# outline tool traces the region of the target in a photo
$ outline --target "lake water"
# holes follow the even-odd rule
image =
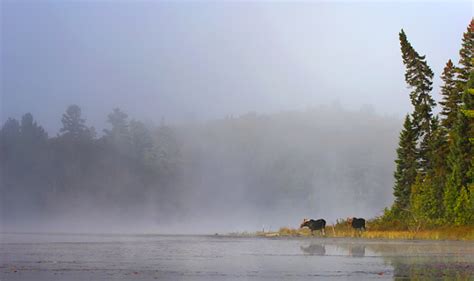
[[[0,281],[17,280],[53,281],[58,280],[373,280],[408,280],[412,278],[419,280],[474,280],[474,242],[438,241],[395,241],[337,238],[275,238],[208,236],[121,235],[0,234]]]

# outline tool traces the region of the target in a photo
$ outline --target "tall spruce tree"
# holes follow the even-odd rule
[[[474,135],[471,131],[468,137],[469,137],[470,143],[470,157],[471,159],[470,168],[468,172],[468,182],[470,182],[470,189],[469,189],[472,193],[473,196],[470,196],[474,199],[474,143]],[[471,101],[474,100],[474,71],[471,71],[471,77],[468,83],[467,84],[468,88],[466,89],[465,96],[470,95]],[[469,103],[465,103],[466,108],[463,111],[465,115],[469,118],[471,122],[471,126],[474,119],[474,106],[468,102]],[[474,204],[474,200],[473,201],[472,203]],[[473,60],[474,62],[474,57]]]
[[[467,117],[461,112],[459,112],[453,132],[452,139],[449,149],[449,154],[447,158],[447,163],[450,172],[447,177],[446,188],[444,194],[444,199],[445,217],[448,222],[452,222],[456,216],[456,203],[463,186],[466,186],[468,182],[467,175],[471,159],[469,157],[469,147],[470,145],[468,137],[469,128],[468,127]]]
[[[473,163],[473,152],[470,138],[473,134],[472,118],[469,118],[474,107],[474,100],[470,89],[474,87],[473,61],[474,49],[474,20],[471,20],[466,33],[464,33],[460,53],[459,67],[457,69],[457,86],[462,95],[460,109],[458,113],[452,133],[452,140],[450,144],[447,162],[450,172],[447,177],[446,188],[444,194],[444,198],[445,216],[448,221],[457,224],[465,224],[472,220],[472,217],[467,214],[474,212],[474,196],[470,195],[472,189],[474,172],[472,167]]]
[[[471,146],[471,156],[470,168],[468,171],[468,187],[466,190],[469,194],[468,199],[469,197],[470,203],[467,213],[471,215],[467,223],[474,224],[474,146],[474,136],[471,131],[469,138]],[[471,107],[470,109],[466,109],[465,113],[472,121],[474,117],[474,108]],[[469,95],[474,96],[474,85],[471,83],[471,86],[466,90]],[[471,82],[474,75],[474,73],[471,69]],[[474,63],[474,58],[472,60]]]
[[[62,117],[61,121],[63,126],[60,130],[61,136],[67,138],[74,140],[89,140],[95,137],[94,129],[86,127],[84,118],[82,118],[82,113],[81,108],[77,105],[70,105],[65,112]]]
[[[462,42],[462,46],[459,55],[460,53],[459,67],[457,68],[458,76],[458,80],[462,83],[466,83],[469,79],[469,75],[473,68],[473,64],[472,60],[474,53],[474,19],[470,19],[472,20],[467,28],[467,31],[463,35]]]
[[[466,82],[462,96],[462,108],[461,110],[465,116],[467,116],[466,122],[468,123],[469,131],[469,135],[468,133],[469,138],[473,138],[474,136],[474,89],[473,91],[474,85],[474,81],[473,72],[474,70],[471,70],[471,74],[470,79]],[[473,60],[474,62],[474,57]]]
[[[432,133],[430,143],[430,149],[429,160],[431,164],[431,168],[427,172],[425,179],[429,178],[429,183],[425,189],[429,189],[428,194],[429,202],[426,203],[430,219],[432,223],[437,222],[444,217],[443,199],[446,182],[446,177],[448,173],[448,167],[446,161],[447,156],[449,153],[449,145],[447,135],[447,130],[441,125],[437,116],[432,119]]]
[[[399,141],[399,146],[397,150],[396,169],[394,174],[395,180],[394,190],[395,202],[393,208],[395,212],[406,211],[409,209],[411,188],[416,179],[418,166],[416,158],[417,151],[416,150],[416,134],[410,116],[406,115],[403,128],[400,134]]]
[[[470,79],[470,74],[473,70],[474,62],[474,19],[471,19],[471,21],[467,28],[467,31],[463,35],[461,47],[459,54],[460,56],[459,65],[456,70],[458,74],[457,77],[457,81],[459,88],[460,94],[462,97],[462,108],[465,113],[469,115],[469,110],[474,108],[474,96],[470,94],[468,89],[471,87],[467,85]],[[468,119],[470,136],[474,135],[474,119]],[[466,94],[466,89],[468,91]]]
[[[106,129],[104,131],[105,135],[105,139],[110,143],[120,152],[125,155],[130,155],[132,143],[131,145],[130,127],[127,114],[118,108],[114,108],[112,113],[109,114],[107,122],[111,124],[112,128],[110,130]]]
[[[453,128],[454,124],[455,123],[461,102],[461,96],[455,75],[455,67],[451,60],[448,60],[445,67],[441,77],[444,83],[441,88],[442,101],[438,102],[442,106],[440,114],[443,116],[441,120],[441,124],[450,132]]]
[[[463,94],[463,112],[466,117],[470,129],[467,136],[469,145],[466,149],[468,160],[468,165],[466,177],[466,185],[462,187],[461,192],[458,198],[456,205],[457,217],[455,222],[458,224],[474,224],[474,135],[473,131],[474,111],[474,69],[471,68],[469,79],[466,84],[466,88]],[[474,58],[471,58],[471,62],[474,63]]]
[[[411,102],[414,107],[413,115],[413,124],[416,131],[419,148],[418,151],[418,161],[420,162],[419,171],[424,174],[430,169],[429,152],[430,146],[430,142],[432,131],[431,125],[432,121],[432,110],[435,105],[435,101],[431,96],[433,73],[431,69],[428,65],[424,56],[418,54],[407,39],[407,37],[403,29],[399,34],[403,62],[406,68],[405,80],[411,90],[410,96]]]

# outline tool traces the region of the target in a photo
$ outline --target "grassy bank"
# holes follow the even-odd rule
[[[367,226],[367,230],[360,232],[353,230],[351,227],[344,223],[338,223],[338,224],[326,226],[326,233],[325,237],[357,237],[371,239],[412,239],[435,240],[470,240],[474,241],[474,226],[451,227],[443,227],[427,229],[413,230],[396,230],[371,228],[369,223]],[[311,237],[311,231],[306,228],[302,229],[283,227],[274,232],[258,232],[254,235],[265,237]],[[315,231],[313,236],[318,237],[322,235],[318,232],[320,231]]]

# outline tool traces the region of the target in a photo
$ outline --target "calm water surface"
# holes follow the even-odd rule
[[[474,242],[423,241],[396,241],[320,238],[259,238],[212,236],[113,235],[0,234],[0,281],[15,280],[212,280],[404,280],[474,280]]]

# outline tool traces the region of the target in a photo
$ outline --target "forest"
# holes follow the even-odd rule
[[[431,94],[432,90],[433,73],[424,55],[420,55],[409,42],[403,28],[399,34],[403,63],[406,67],[405,80],[410,90],[409,96],[413,107],[412,113],[406,116],[399,138],[396,163],[394,192],[395,200],[392,207],[386,209],[381,221],[394,228],[433,227],[444,225],[472,225],[474,221],[474,160],[473,153],[474,121],[474,68],[474,20],[471,20],[463,37],[457,66],[448,59],[441,76],[443,83],[441,90],[442,99],[439,103],[440,107],[439,115],[434,113],[436,103]]]

